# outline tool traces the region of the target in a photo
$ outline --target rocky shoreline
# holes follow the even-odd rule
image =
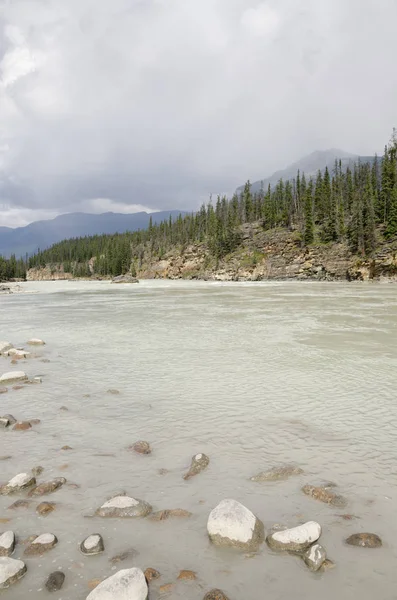
[[[287,520],[296,522],[293,527],[280,523],[265,527],[263,515],[257,515],[235,498],[225,498],[207,512],[207,524],[200,534],[216,548],[230,548],[246,557],[271,552],[295,556],[312,573],[324,573],[333,567],[344,568],[333,555],[331,560],[320,540],[324,527],[315,520],[299,520],[294,514]],[[149,592],[151,598],[159,597],[172,591],[180,580],[195,582],[199,577],[195,571],[182,569],[174,582],[162,584],[162,576],[158,570],[147,565],[131,566],[132,552],[127,552],[109,559],[112,564],[125,563],[126,567],[109,576],[106,572],[101,579],[89,582],[91,589],[85,600],[147,600]],[[27,564],[25,558],[41,557],[49,572],[52,560],[45,558],[64,540],[54,532],[49,532],[41,525],[42,531],[30,536],[20,525],[17,532],[11,529],[0,533],[0,589],[7,589],[29,574],[31,563]],[[10,496],[10,510],[33,507],[38,515],[44,516],[56,510],[58,503],[45,500],[48,496],[58,498],[68,483],[65,477],[47,478],[41,465],[29,471],[16,472],[0,485],[0,496]],[[286,480],[296,481],[296,492],[313,499],[313,513],[316,513],[315,502],[321,503],[331,510],[345,510],[350,500],[340,494],[334,482],[313,482],[308,474],[296,463],[269,466],[238,485],[257,485],[259,494],[262,486],[274,483],[281,487]],[[192,513],[182,508],[155,510],[147,501],[120,491],[101,502],[91,517],[98,520],[146,519],[152,521],[192,518]],[[9,387],[16,391],[27,385],[43,382],[39,376],[28,376],[24,371],[3,369],[8,360],[15,366],[23,359],[29,367],[36,358],[46,362],[46,344],[41,338],[31,338],[26,344],[27,350],[23,345],[16,347],[10,342],[0,342],[0,393],[4,394],[2,406],[7,405]],[[9,414],[0,414],[0,434],[5,445],[8,435],[29,435],[24,432],[40,426],[42,415],[26,421],[24,415],[15,416]],[[101,533],[93,532],[81,539],[74,539],[82,555],[91,556],[105,554],[110,532],[110,528]],[[211,458],[202,452],[193,455],[185,470],[179,473],[184,486],[194,477],[204,478],[211,468]],[[346,546],[374,549],[382,547],[382,541],[377,534],[360,530],[344,538]],[[59,591],[67,581],[65,573],[60,569],[49,573],[43,584],[48,591]],[[229,590],[211,589],[204,594],[203,600],[236,600],[231,582]],[[137,440],[126,450],[142,456],[142,461],[152,454],[151,444],[145,440]],[[348,522],[357,516],[342,512],[337,515]],[[6,462],[10,457],[1,455],[0,460]],[[201,582],[200,586],[208,589],[206,582]],[[109,393],[116,394],[117,390],[111,389]]]

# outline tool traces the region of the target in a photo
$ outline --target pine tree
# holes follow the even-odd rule
[[[304,241],[306,246],[312,244],[314,240],[314,233],[313,210],[313,184],[311,179],[305,191],[305,209],[304,214],[305,218]]]

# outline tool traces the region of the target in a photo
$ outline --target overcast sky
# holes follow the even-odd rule
[[[212,193],[229,193],[246,180],[259,180],[313,150],[334,147],[362,154],[381,152],[397,120],[397,0],[0,0],[0,225],[16,226],[65,212],[80,210],[88,212],[131,212],[144,209],[194,209]]]

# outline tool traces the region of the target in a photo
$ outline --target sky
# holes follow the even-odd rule
[[[397,122],[397,35],[397,0],[0,0],[0,226],[14,227],[67,212],[135,212],[139,210],[195,209],[213,194],[230,194],[247,180],[260,180],[312,151],[335,147],[358,154],[381,152]]]

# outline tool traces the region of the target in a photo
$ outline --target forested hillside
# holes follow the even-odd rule
[[[344,242],[351,254],[360,257],[369,257],[386,242],[397,235],[397,134],[394,129],[391,140],[385,148],[383,158],[375,158],[372,163],[359,163],[343,171],[341,161],[336,161],[331,172],[327,167],[323,175],[320,170],[315,178],[308,178],[299,171],[294,179],[286,181],[280,180],[275,187],[252,194],[249,181],[243,191],[229,200],[225,197],[218,197],[216,201],[203,205],[197,213],[168,219],[159,224],[150,223],[146,230],[123,234],[95,236],[66,240],[30,258],[28,262],[29,268],[62,263],[64,272],[70,272],[75,276],[112,276],[140,270],[143,260],[148,254],[154,259],[161,260],[171,248],[177,248],[180,254],[190,244],[204,245],[207,254],[215,263],[242,245],[242,227],[248,223],[259,223],[264,231],[284,229],[293,232],[301,247],[309,247],[314,244],[329,245]]]

